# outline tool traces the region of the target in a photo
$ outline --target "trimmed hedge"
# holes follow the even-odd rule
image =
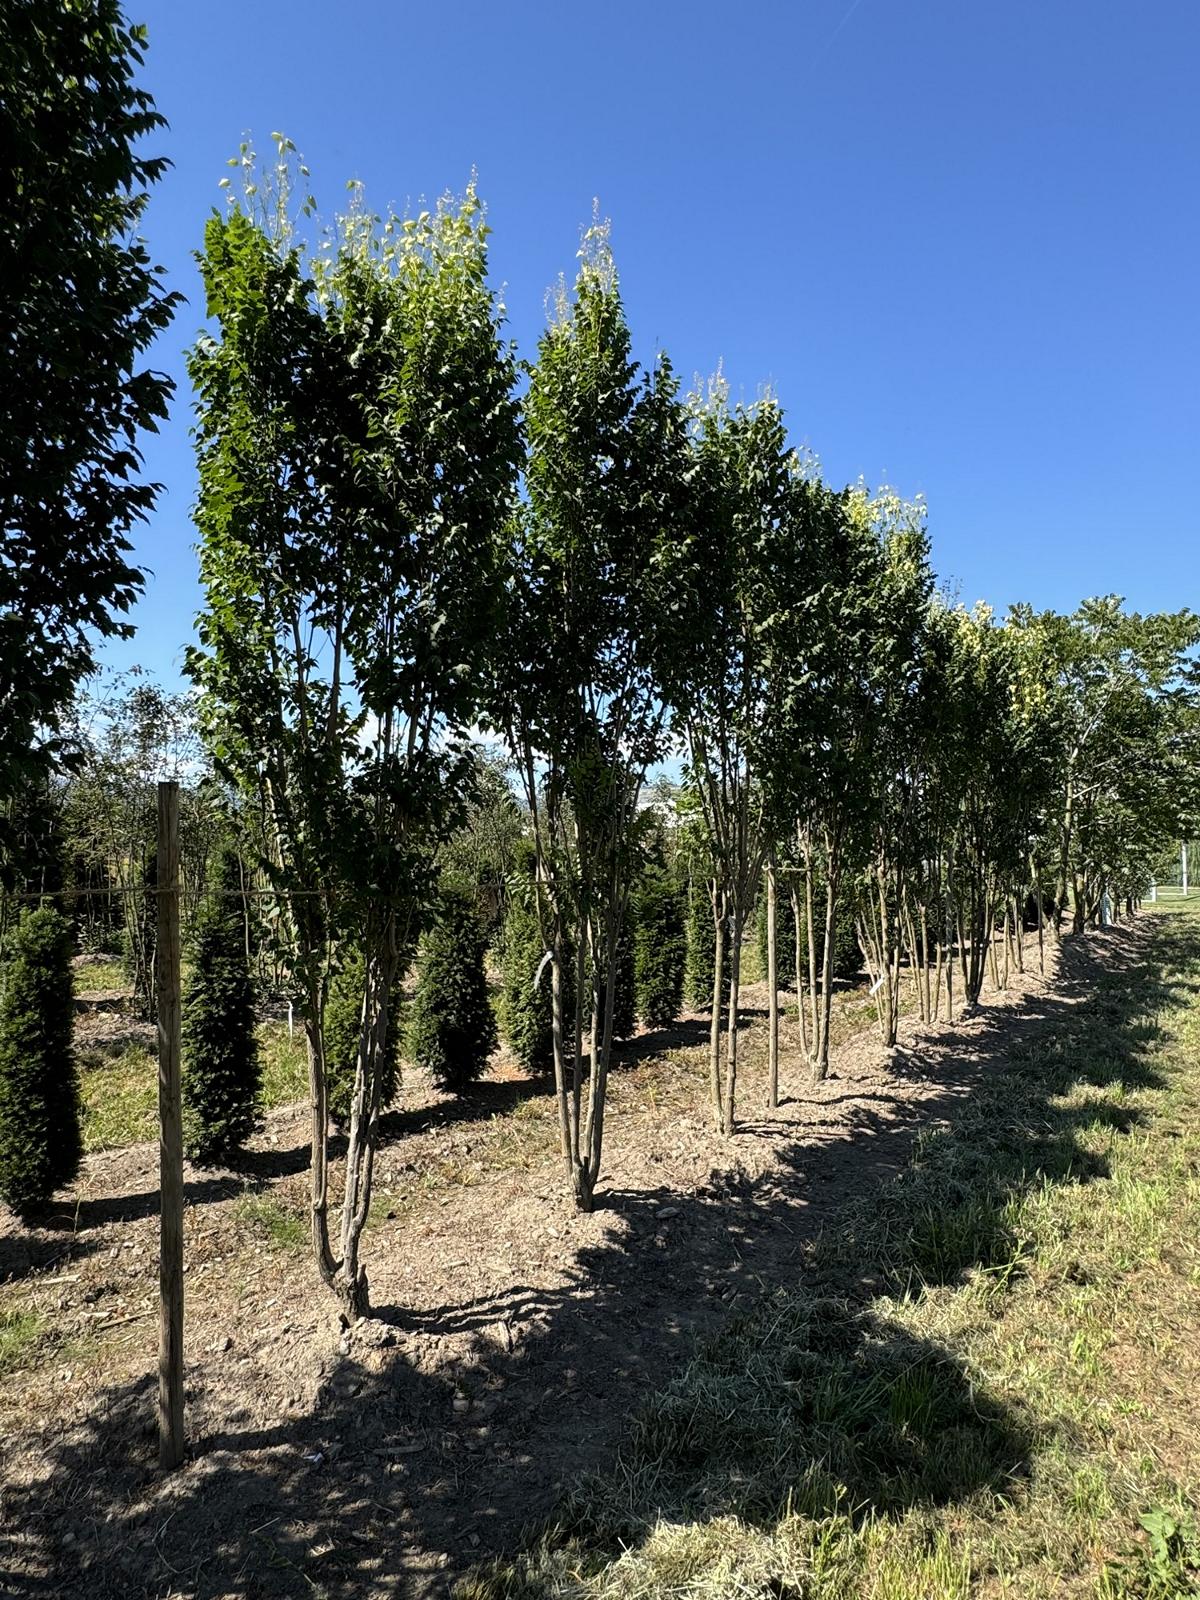
[[[418,982],[406,1036],[408,1059],[428,1071],[440,1086],[460,1093],[482,1075],[497,1041],[496,1021],[489,998],[485,966],[486,944],[473,899],[457,889],[444,890],[437,917],[422,939],[418,967]]]
[[[686,891],[676,878],[665,871],[654,871],[645,877],[635,901],[634,972],[637,1012],[646,1028],[664,1028],[675,1022],[681,1012],[687,955],[687,910]]]

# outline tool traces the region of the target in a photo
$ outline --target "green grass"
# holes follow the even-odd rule
[[[290,1039],[285,1022],[271,1021],[259,1027],[260,1059],[262,1074],[262,1102],[265,1110],[307,1098],[309,1091],[307,1056],[303,1027],[296,1027]]]
[[[308,1245],[309,1233],[306,1216],[303,1211],[288,1207],[269,1194],[245,1195],[237,1204],[236,1213],[239,1222],[255,1235],[266,1240],[277,1249],[292,1252],[303,1250]]]
[[[82,1102],[84,1150],[91,1151],[120,1147],[156,1138],[158,1128],[157,1065],[155,1055],[139,1043],[129,1042],[115,1056],[93,1051],[80,1052]]]
[[[115,957],[101,961],[84,963],[74,968],[74,981],[76,993],[83,995],[94,993],[129,990],[129,979],[121,960]]]
[[[30,1364],[44,1331],[44,1320],[36,1311],[20,1308],[0,1309],[0,1376]]]
[[[776,1294],[729,1322],[636,1417],[609,1473],[583,1483],[521,1558],[473,1574],[459,1591],[473,1600],[768,1600],[964,1600],[974,1596],[1087,1597],[1091,1600],[1176,1600],[1200,1594],[1200,930],[1193,909],[1158,920],[1152,947],[1134,969],[1103,974],[1085,1003],[1051,1012],[994,1064],[949,1131],[926,1134],[902,1175],[812,1250],[792,1292]]]
[[[80,1051],[84,1146],[87,1151],[117,1148],[155,1139],[158,1133],[157,1064],[154,1052],[132,1041],[112,1056],[95,1049]],[[302,1031],[289,1040],[285,1023],[270,1022],[259,1027],[263,1080],[263,1110],[304,1099],[308,1091],[307,1064]]]

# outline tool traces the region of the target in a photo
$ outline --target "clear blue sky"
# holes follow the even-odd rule
[[[532,355],[549,286],[573,261],[595,195],[613,222],[615,250],[639,356],[663,346],[686,379],[722,364],[736,394],[772,384],[786,407],[795,439],[816,451],[831,482],[864,477],[928,499],[936,568],[965,598],[1071,608],[1083,594],[1119,591],[1139,610],[1198,604],[1196,467],[1200,462],[1200,91],[1200,7],[1192,0],[801,0],[740,5],[649,0],[582,6],[538,0],[313,4],[308,0],[145,0],[128,11],[151,29],[145,81],[172,127],[160,144],[174,162],[145,219],[150,244],[188,300],[156,358],[181,380],[170,425],[147,445],[147,470],[167,487],[137,553],[154,574],[136,614],[138,639],[108,654],[173,679],[199,603],[190,513],[194,484],[182,353],[204,317],[192,254],[241,136],[286,131],[307,159],[323,207],[342,203],[346,179],[361,178],[376,209],[463,187],[473,165],[491,211],[494,277],[505,286],[512,335]]]

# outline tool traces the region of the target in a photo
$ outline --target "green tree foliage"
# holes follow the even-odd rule
[[[474,778],[465,820],[444,847],[441,853],[443,880],[455,884],[474,898],[480,921],[489,939],[499,934],[503,924],[508,884],[524,839],[525,821],[509,781],[508,764],[504,756],[486,748],[474,751]]]
[[[157,850],[150,846],[140,856],[136,885],[130,892],[122,938],[122,962],[125,974],[133,991],[134,1006],[143,1020],[154,1023],[156,1016],[156,1001],[154,956],[157,934],[157,908],[156,891],[158,879]]]
[[[0,388],[0,856],[4,854],[5,800],[15,784],[63,753],[60,723],[76,686],[93,667],[95,638],[127,636],[132,629],[122,620],[143,585],[131,560],[130,531],[154,505],[157,487],[140,481],[136,436],[164,418],[173,386],[168,378],[139,363],[169,322],[180,296],[169,294],[137,233],[151,186],[163,175],[165,160],[134,153],[141,140],[165,126],[149,95],[134,84],[146,41],[145,29],[127,26],[117,0],[48,5],[42,0],[11,0],[4,8],[4,44],[0,56],[0,143],[5,155],[0,197],[0,348],[4,353],[4,380]]]
[[[182,1091],[185,1151],[191,1160],[207,1165],[225,1161],[243,1148],[258,1121],[261,1074],[255,1022],[255,1000],[243,897],[243,866],[236,851],[227,845],[217,856],[208,891],[191,929],[191,957],[182,1010]]]
[[[459,1093],[482,1076],[497,1041],[496,1022],[489,995],[485,964],[486,945],[473,898],[456,889],[444,890],[436,917],[421,939],[416,994],[411,1007],[406,1034],[407,1055],[412,1062],[429,1072],[439,1086]]]
[[[45,902],[58,905],[57,897],[67,880],[60,785],[37,772],[15,783],[4,805],[7,844],[6,859],[0,862],[0,960],[16,927],[23,907],[29,897],[46,897]]]
[[[722,1073],[720,1007],[713,1005],[710,1045],[710,1090],[714,1120],[728,1134],[735,1127],[739,995],[742,943],[771,839],[765,749],[776,714],[768,619],[801,616],[808,587],[813,581],[794,522],[801,464],[788,444],[781,409],[771,398],[752,406],[729,407],[726,385],[718,379],[694,409],[689,536],[677,546],[672,567],[679,594],[670,611],[670,643],[664,654],[669,698],[689,743],[691,785],[701,810],[699,859],[713,888],[718,916],[713,919],[714,993],[729,980]]]
[[[680,1016],[687,959],[687,891],[675,874],[663,867],[651,868],[641,880],[634,902],[634,972],[637,1014],[648,1029],[670,1026]]]
[[[1055,693],[1062,744],[1051,844],[1047,852],[1056,870],[1054,901],[1060,912],[1071,902],[1075,932],[1096,919],[1103,894],[1141,894],[1150,874],[1157,839],[1178,840],[1193,830],[1200,805],[1197,724],[1197,676],[1192,656],[1200,640],[1200,620],[1191,611],[1146,615],[1126,612],[1118,595],[1087,599],[1070,618],[1016,607],[1010,624],[1031,644],[1027,699],[1037,706],[1037,683]]]
[[[100,674],[76,695],[64,728],[77,757],[71,771],[58,785],[64,843],[74,886],[90,893],[76,904],[81,940],[125,954],[128,973],[147,1015],[153,938],[153,906],[148,930],[142,893],[147,856],[154,846],[156,826],[156,784],[163,779],[174,779],[180,786],[181,911],[185,924],[195,915],[205,884],[209,860],[225,831],[200,740],[193,696],[165,692],[143,669]],[[107,886],[116,892],[108,899],[95,892]]]
[[[338,1127],[347,1128],[350,1122],[360,1041],[365,980],[365,963],[361,950],[352,950],[331,981],[324,1014],[324,1046],[329,1116]],[[382,1055],[378,1089],[380,1110],[385,1110],[395,1101],[400,1085],[399,1052],[398,1042],[403,1028],[399,998],[393,993],[386,1040]]]
[[[487,225],[475,190],[415,217],[376,219],[359,204],[339,223],[333,251],[311,257],[293,232],[289,199],[291,146],[280,138],[276,171],[260,182],[248,153],[246,200],[208,222],[201,266],[212,325],[189,358],[198,401],[200,571],[207,598],[189,668],[203,691],[204,731],[221,772],[265,818],[266,862],[275,886],[290,893],[278,940],[304,1007],[312,1086],[314,1249],[322,1277],[357,1315],[369,1302],[359,1243],[367,1216],[390,1000],[435,893],[439,851],[462,821],[473,769],[468,739],[488,682],[502,588],[502,535],[514,496],[520,439],[514,362],[500,335],[501,310],[487,282]],[[334,949],[348,928],[364,951],[363,1000],[338,1250],[329,1233],[323,1016]]]
[[[48,907],[25,912],[14,934],[0,994],[0,1198],[21,1215],[43,1204],[58,1187],[73,1180],[78,1168],[81,1150],[79,1086],[72,1045],[73,999],[70,928],[64,916]]]
[[[631,342],[605,225],[587,231],[573,294],[562,288],[541,341],[526,400],[527,503],[514,523],[508,625],[494,703],[494,722],[506,735],[522,778],[536,845],[539,912],[551,956],[560,1129],[577,1206],[590,1210],[601,1158],[611,1030],[590,1025],[607,1008],[611,1024],[623,921],[636,865],[633,825],[644,772],[663,750],[665,712],[658,673],[669,597],[666,559],[678,532],[687,465],[686,436],[674,378],[665,360],[644,376],[630,359]],[[571,946],[575,952],[574,1006],[568,1006],[564,970]]]

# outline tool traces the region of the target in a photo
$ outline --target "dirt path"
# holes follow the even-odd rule
[[[0,1220],[0,1277],[13,1277],[2,1305],[29,1304],[67,1334],[63,1346],[37,1368],[9,1376],[0,1403],[0,1591],[15,1595],[399,1597],[445,1595],[455,1574],[482,1554],[511,1546],[525,1523],[546,1514],[581,1471],[601,1465],[635,1407],[739,1301],[795,1279],[806,1244],[853,1200],[903,1167],[916,1131],[946,1119],[982,1073],[997,1071],[1020,1033],[1054,1024],[1087,996],[1096,961],[1133,959],[1146,925],[1071,942],[1054,977],[1025,974],[967,1023],[905,1031],[905,1046],[889,1058],[866,1032],[839,1047],[829,1081],[810,1085],[787,1027],[782,1065],[787,1105],[766,1116],[761,1019],[752,1023],[737,1139],[724,1143],[707,1126],[701,1018],[634,1045],[614,1082],[601,1210],[581,1217],[567,1207],[549,1097],[503,1073],[464,1103],[406,1089],[404,1112],[390,1117],[378,1206],[366,1247],[377,1319],[343,1331],[303,1252],[279,1247],[263,1236],[263,1206],[277,1227],[303,1203],[307,1156],[300,1108],[273,1114],[243,1173],[189,1173],[186,1227],[190,1462],[170,1481],[157,1478],[150,1421],[155,1332],[156,1153],[149,1145],[89,1158],[81,1181],[46,1228],[27,1234]]]

